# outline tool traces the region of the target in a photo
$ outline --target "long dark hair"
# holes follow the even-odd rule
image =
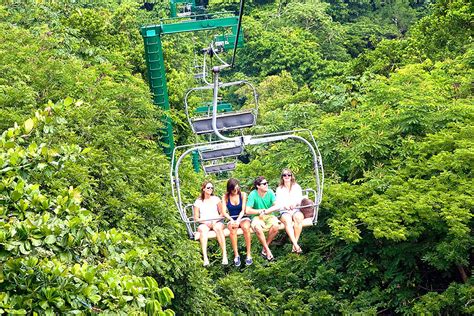
[[[226,199],[229,200],[230,195],[235,188],[235,187],[239,185],[239,181],[238,180],[234,178],[230,178],[227,182],[227,186]],[[240,186],[237,193],[239,194],[241,193]]]
[[[201,186],[201,190],[200,199],[203,200],[204,200],[205,195],[204,192],[205,189],[208,184],[213,184],[208,180],[206,180],[206,182],[205,180]],[[211,196],[214,195],[214,189],[211,194]]]

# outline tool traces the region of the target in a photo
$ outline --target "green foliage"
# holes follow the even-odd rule
[[[61,118],[47,126],[42,134],[33,133],[29,138],[39,146],[66,148],[69,152],[77,148],[87,148],[88,154],[79,159],[73,156],[64,163],[60,169],[52,173],[42,164],[28,171],[29,178],[54,196],[61,195],[65,187],[72,186],[80,190],[84,199],[82,206],[95,214],[94,223],[99,230],[115,229],[131,234],[150,247],[138,247],[127,252],[124,265],[139,275],[146,273],[173,290],[177,297],[171,309],[194,313],[209,308],[215,308],[217,299],[211,292],[211,283],[200,266],[196,265],[199,255],[196,245],[189,243],[177,213],[170,207],[173,203],[168,193],[168,162],[156,145],[156,132],[160,125],[158,118],[162,115],[151,103],[148,88],[141,75],[131,73],[141,67],[143,43],[138,33],[139,17],[135,16],[136,10],[128,10],[129,2],[112,8],[106,6],[99,10],[109,10],[109,14],[95,18],[105,20],[97,22],[108,26],[97,41],[84,37],[81,24],[70,26],[69,7],[58,9],[53,6],[43,7],[37,6],[12,8],[8,13],[8,21],[17,20],[16,25],[7,22],[3,23],[1,56],[2,62],[2,88],[8,95],[0,94],[5,101],[0,109],[9,115],[1,116],[0,122],[5,128],[14,122],[26,119],[32,110],[51,100],[57,101],[68,95],[66,107],[55,107],[53,112]],[[44,25],[38,26],[27,19],[37,15]],[[119,34],[130,34],[131,40],[138,39],[136,45],[125,40]],[[25,94],[15,91],[17,86],[31,91]],[[79,10],[95,16],[91,9]],[[157,306],[154,302],[147,310],[151,311]],[[43,20],[40,13],[52,18]],[[91,55],[82,53],[90,49]],[[17,14],[24,9],[24,15]]]
[[[228,309],[233,312],[238,311],[244,314],[255,314],[267,312],[269,311],[269,307],[265,295],[261,293],[254,285],[252,280],[248,279],[241,275],[235,273],[225,277],[224,277],[219,280],[215,292],[222,298],[223,302]]]
[[[148,263],[141,261],[135,250],[145,247],[142,241],[129,233],[112,229],[108,231],[99,229],[96,215],[81,207],[82,198],[79,190],[71,187],[55,197],[42,190],[39,184],[30,182],[30,171],[37,170],[54,176],[68,161],[80,159],[90,151],[76,146],[49,147],[44,143],[38,144],[30,141],[32,132],[39,137],[62,118],[50,115],[62,105],[56,103],[23,123],[7,130],[0,136],[0,163],[2,179],[0,186],[0,216],[2,221],[0,238],[2,271],[0,282],[1,308],[4,313],[57,313],[104,312],[120,310],[127,313],[135,313],[146,310],[152,314],[157,313],[174,314],[170,309],[163,312],[162,308],[171,302],[173,294],[169,288],[160,289],[154,278],[138,276],[147,269]],[[71,106],[71,101],[66,99],[63,106]]]
[[[472,37],[473,33],[471,25],[472,19],[471,2],[461,0],[453,1],[443,1],[437,1],[433,6],[433,14],[425,17],[417,24],[413,31],[413,44],[417,49],[422,51],[430,58],[437,60],[441,60],[445,58],[451,58],[472,49]]]
[[[307,128],[312,131],[322,152],[326,178],[325,192],[317,226],[305,229],[300,240],[304,255],[293,255],[281,232],[271,249],[278,261],[269,264],[257,255],[261,248],[253,237],[254,266],[241,268],[213,266],[204,271],[197,244],[189,242],[170,195],[169,163],[156,144],[161,111],[153,107],[145,79],[142,40],[138,31],[141,25],[154,23],[165,14],[167,3],[157,3],[153,11],[140,10],[139,1],[23,5],[0,6],[0,73],[0,124],[3,135],[0,142],[0,307],[1,313],[65,314],[70,313],[156,314],[177,312],[184,314],[294,314],[323,315],[346,314],[472,314],[472,208],[473,182],[472,39],[469,5],[466,1],[437,1],[429,12],[424,1],[251,1],[246,8],[244,24],[246,48],[238,50],[237,67],[230,75],[238,80],[251,76],[256,80],[260,97],[258,125],[248,132],[252,134]],[[193,139],[183,113],[183,92],[193,84],[194,53],[208,43],[212,33],[164,37],[165,64],[177,142],[188,143]],[[282,167],[291,167],[303,187],[314,187],[311,162],[305,145],[290,141],[246,148],[251,163],[239,165],[234,174],[248,191],[257,173],[265,175],[274,189]],[[186,160],[181,175],[184,196],[195,199],[202,179]],[[247,92],[243,89],[228,94],[237,104],[246,106]],[[236,8],[236,1],[215,1],[211,8]],[[213,262],[220,261],[218,245],[210,241],[209,250]],[[217,182],[219,194],[224,184]]]
[[[473,285],[470,283],[462,285],[453,283],[443,293],[429,292],[421,297],[419,301],[415,303],[414,310],[415,313],[439,313],[443,312],[456,314],[454,313],[472,314],[474,307],[471,300],[468,298],[472,298],[474,294]]]

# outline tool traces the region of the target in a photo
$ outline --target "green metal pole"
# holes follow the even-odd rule
[[[199,155],[198,151],[193,151],[192,154],[192,163],[194,170],[196,173],[200,171]]]
[[[145,49],[145,57],[147,66],[149,83],[153,96],[153,103],[165,111],[161,119],[163,126],[160,132],[160,140],[165,154],[171,158],[175,145],[173,134],[172,121],[169,114],[170,108],[167,87],[161,38],[162,35],[184,32],[199,31],[220,28],[232,27],[235,30],[238,24],[238,18],[234,16],[232,17],[226,17],[207,20],[194,20],[177,23],[153,25],[141,28],[141,34],[144,39]],[[184,0],[175,0],[171,3],[184,2]]]
[[[170,16],[173,17],[177,17],[177,12],[176,5],[175,1],[171,0],[170,3]]]
[[[157,32],[156,29],[148,29],[142,28],[142,35],[144,39],[145,49],[145,57],[147,66],[149,83],[153,96],[153,103],[165,111],[161,119],[164,126],[160,132],[160,140],[163,145],[163,149],[166,155],[171,158],[175,146],[173,134],[172,123],[169,113],[170,109],[168,95],[162,47],[161,38],[161,32]]]

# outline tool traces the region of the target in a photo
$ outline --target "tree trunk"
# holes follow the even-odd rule
[[[462,266],[458,264],[456,265],[458,269],[458,270],[463,281],[465,284],[468,280],[468,277],[466,272],[463,266]]]

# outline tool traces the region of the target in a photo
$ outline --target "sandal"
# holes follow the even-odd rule
[[[298,244],[298,247],[293,249],[295,250],[291,251],[297,254],[301,254],[303,253],[302,249]]]
[[[263,249],[262,252],[260,254],[262,258],[267,259],[267,255],[265,251]]]

